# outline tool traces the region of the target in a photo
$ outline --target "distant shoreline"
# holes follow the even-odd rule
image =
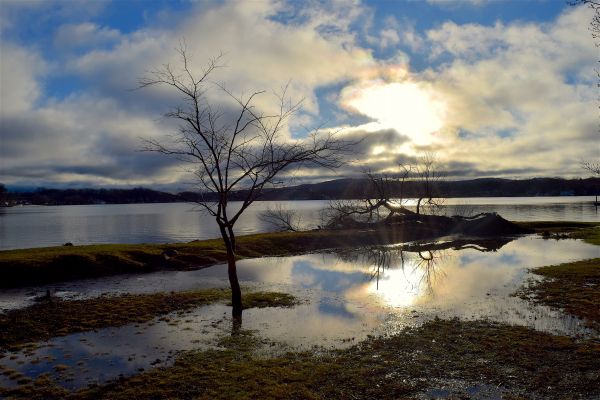
[[[484,178],[462,181],[441,181],[436,183],[435,192],[437,197],[450,198],[507,197],[549,197],[596,196],[600,191],[600,178],[572,179],[548,178],[538,178],[519,180],[492,178]],[[202,199],[211,199],[210,194],[201,197],[199,193],[187,191],[174,194],[141,187],[140,188],[124,189],[85,188],[79,189],[39,189],[32,191],[3,193],[0,199],[0,205],[8,206],[21,205],[66,205],[175,203],[196,202]],[[339,179],[320,183],[266,189],[259,200],[265,201],[328,200],[349,200],[373,197],[368,181],[361,179]],[[417,198],[418,188],[410,181],[396,187],[392,184],[390,190],[400,198]],[[244,199],[246,194],[244,191],[230,193],[230,202]]]

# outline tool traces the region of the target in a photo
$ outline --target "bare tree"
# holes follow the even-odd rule
[[[339,200],[330,202],[328,213],[329,219],[329,227],[346,226],[355,222],[362,223],[370,223],[382,221],[390,221],[394,216],[420,214],[425,206],[431,211],[435,211],[442,205],[443,200],[439,195],[438,184],[444,176],[441,168],[432,154],[427,154],[418,158],[416,162],[399,164],[399,172],[394,174],[365,172],[365,177],[368,183],[366,194],[366,198],[359,200]],[[409,194],[417,198],[416,213],[406,208],[405,201]]]
[[[581,163],[581,167],[586,170],[599,177],[600,177],[600,163],[596,162],[589,162],[585,161]],[[598,195],[596,195],[595,198],[594,205],[598,206],[600,204],[598,201]]]
[[[301,219],[294,210],[287,209],[279,205],[278,205],[273,208],[269,208],[260,214],[260,219],[274,227],[280,231],[289,231],[296,232],[301,229]]]
[[[600,177],[600,163],[596,162],[582,162],[581,165],[582,168],[590,172],[595,175],[599,175]]]
[[[586,5],[595,12],[590,23],[589,28],[592,34],[592,38],[596,40],[596,46],[600,47],[600,42],[597,41],[600,40],[600,0],[574,0],[570,2],[573,6],[580,5]],[[596,73],[599,79],[597,83],[597,87],[600,87],[600,69],[595,69]],[[598,167],[598,165],[595,166]]]
[[[590,24],[590,30],[594,39],[600,39],[600,0],[575,0],[569,3],[573,5],[586,5],[594,11],[594,15]]]
[[[442,170],[438,164],[435,155],[428,153],[419,159],[419,161],[413,166],[409,168],[414,171],[417,199],[416,213],[420,214],[422,205],[427,207],[434,212],[443,205],[443,199],[440,195],[438,188],[438,184],[442,180],[444,175]]]
[[[369,223],[378,222],[382,220],[388,220],[397,214],[412,214],[413,212],[405,208],[403,204],[403,188],[404,184],[411,172],[410,168],[401,164],[401,172],[397,174],[375,173],[368,171],[364,173],[366,179],[368,183],[365,198],[360,200],[339,200],[331,201],[327,211],[328,221],[328,227],[334,227],[354,222]]]
[[[201,199],[197,202],[205,212],[215,218],[227,251],[228,275],[232,293],[233,317],[242,318],[242,297],[236,269],[236,238],[234,226],[244,211],[258,198],[265,187],[275,183],[275,177],[284,171],[304,165],[333,169],[342,165],[343,156],[353,144],[339,139],[335,133],[311,132],[305,140],[286,139],[285,128],[289,120],[301,108],[301,102],[292,102],[286,95],[287,86],[277,97],[277,111],[268,114],[258,108],[256,100],[266,92],[257,91],[245,96],[236,96],[222,84],[211,82],[208,77],[220,66],[221,57],[212,58],[197,74],[192,66],[184,45],[178,49],[181,65],[177,69],[167,64],[140,79],[139,88],[158,86],[164,87],[178,94],[182,102],[164,115],[178,123],[178,130],[169,141],[147,140],[145,149],[174,157],[190,166],[201,193]],[[207,94],[211,89],[228,99],[230,103],[228,108],[215,106]],[[232,192],[244,189],[240,207],[232,210],[229,203]]]

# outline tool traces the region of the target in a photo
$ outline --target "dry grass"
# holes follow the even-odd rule
[[[103,296],[91,299],[66,301],[58,299],[45,300],[26,308],[11,311],[6,314],[0,314],[0,350],[21,348],[27,343],[43,341],[54,337],[103,328],[119,326],[134,322],[146,322],[158,316],[199,306],[229,299],[231,295],[229,290],[217,289],[206,289],[197,291],[111,296]],[[284,293],[270,292],[253,292],[244,294],[243,298],[244,308],[263,307],[290,307],[298,303],[293,296]]]

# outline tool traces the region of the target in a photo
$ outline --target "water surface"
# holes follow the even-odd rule
[[[434,318],[488,319],[493,321],[526,326],[542,331],[573,336],[595,335],[584,327],[584,322],[547,307],[532,304],[511,295],[530,277],[527,268],[600,256],[598,247],[575,240],[550,241],[529,235],[507,243],[497,251],[482,251],[474,249],[411,252],[402,250],[398,245],[287,257],[241,260],[237,266],[244,290],[274,290],[295,294],[303,303],[291,309],[274,308],[245,310],[242,328],[252,330],[267,340],[279,343],[278,349],[305,349],[314,347],[339,348],[349,346],[371,335],[394,333],[408,326],[416,326]],[[76,387],[117,377],[171,362],[178,351],[215,346],[215,338],[231,333],[230,308],[224,304],[214,304],[156,319],[150,322],[71,335],[51,340],[32,352],[24,351],[5,355],[0,363],[32,377],[48,371],[66,387]],[[65,297],[76,298],[94,297],[104,293],[144,293],[228,286],[226,267],[220,265],[196,271],[175,271],[113,277],[1,292],[0,308],[23,307],[36,295],[50,289]],[[65,373],[53,369],[58,364],[69,366]]]
[[[219,237],[220,233],[214,220],[202,213],[196,206],[185,203],[169,203],[165,204],[55,206],[31,206],[0,208],[0,250],[60,245],[69,242],[79,245],[105,243],[162,243],[181,242]],[[446,199],[444,212],[449,215],[460,214],[476,214],[482,212],[497,212],[506,219],[522,221],[545,220],[600,221],[600,215],[592,203],[592,197],[520,197],[516,198],[480,198]],[[261,220],[260,215],[265,209],[279,207],[294,210],[300,219],[300,225],[306,228],[313,228],[322,225],[320,211],[328,206],[328,201],[286,201],[280,202],[257,202],[247,209],[236,225],[236,231],[240,234],[246,234],[272,231],[274,227]],[[232,209],[240,206],[238,202],[231,202]]]

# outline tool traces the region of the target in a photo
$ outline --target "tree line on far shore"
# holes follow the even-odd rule
[[[16,192],[8,190],[0,183],[0,204],[6,206],[21,204],[54,205],[114,204],[161,203],[196,201],[199,194],[192,192],[169,193],[145,188],[120,189],[110,188],[55,189],[41,188],[26,192]],[[519,180],[492,178],[435,182],[436,190],[442,197],[511,197],[534,196],[559,196],[563,195],[586,196],[596,195],[600,186],[600,178],[572,179],[548,178],[539,178]],[[327,182],[286,187],[265,190],[261,200],[311,200],[359,199],[368,197],[370,188],[365,179],[340,179]],[[413,196],[411,182],[404,182],[405,197]],[[233,193],[231,199],[242,198],[243,192]]]

